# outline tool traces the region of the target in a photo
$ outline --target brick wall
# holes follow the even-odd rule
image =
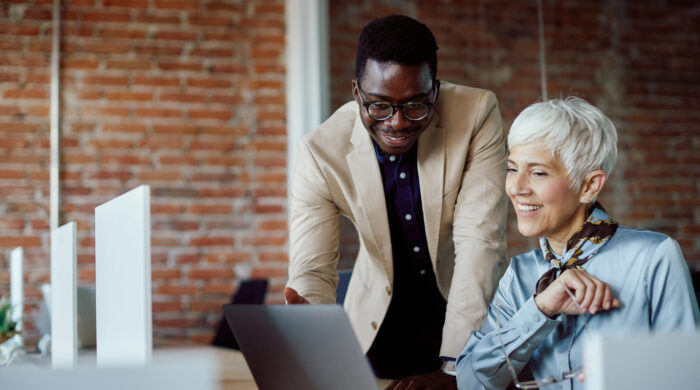
[[[659,231],[672,236],[679,241],[686,259],[693,268],[700,268],[700,156],[700,92],[700,44],[700,6],[695,1],[593,1],[562,0],[544,2],[544,14],[549,97],[577,95],[600,107],[616,124],[619,135],[619,159],[600,201],[623,225]],[[536,1],[487,0],[451,1],[353,1],[331,2],[331,35],[332,107],[336,108],[351,99],[350,82],[354,76],[354,61],[357,39],[363,25],[376,18],[394,13],[403,13],[423,21],[435,34],[438,44],[438,78],[492,90],[497,94],[506,129],[520,111],[541,97]],[[513,213],[509,210],[508,239],[510,256],[537,246],[536,240],[523,238],[518,232]],[[351,264],[352,254],[356,252],[356,238],[350,223],[346,221],[342,241],[344,264]]]
[[[206,0],[76,0],[64,2],[62,36],[62,222],[78,221],[80,284],[94,281],[93,207],[140,184],[152,185],[154,335],[208,341],[220,304],[225,303],[244,275],[272,277],[270,302],[279,302],[286,275],[286,141],[284,87],[284,10],[282,1]],[[699,142],[698,6],[690,1],[544,1],[549,91],[552,96],[576,94],[593,102],[610,115],[620,131],[620,158],[602,200],[625,225],[659,230],[678,239],[690,264],[700,267],[700,217],[698,191],[700,173]],[[48,187],[49,151],[49,72],[51,37],[51,0],[4,0],[0,5],[0,295],[9,294],[9,250],[18,245],[25,246],[27,308],[32,316],[38,302],[40,284],[49,281]],[[507,127],[520,110],[540,97],[536,2],[480,0],[464,1],[330,1],[332,104],[335,108],[349,99],[357,37],[365,22],[397,11],[421,19],[435,32],[439,46],[439,78],[496,91]],[[519,236],[512,217],[509,223],[509,254],[519,253],[535,245]],[[350,223],[344,221],[343,266],[351,265],[356,243]],[[30,320],[27,333],[29,345],[37,337]]]
[[[154,335],[208,341],[221,305],[227,302],[242,276],[271,277],[271,301],[281,300],[280,290],[286,279],[286,142],[284,76],[284,1],[75,0],[64,2],[61,18],[62,214],[61,223],[73,220],[78,223],[79,284],[94,282],[94,207],[142,183],[151,185],[153,309]],[[9,252],[13,246],[25,246],[27,308],[31,317],[39,300],[39,284],[49,281],[49,108],[52,1],[3,1],[0,7],[0,272],[0,295],[9,294]],[[26,331],[29,345],[37,337],[31,320]]]

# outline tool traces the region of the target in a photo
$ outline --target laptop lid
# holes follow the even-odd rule
[[[362,389],[377,389],[377,382],[364,355],[343,309],[340,305],[223,305],[224,314],[238,341],[245,359],[260,390],[297,389],[310,390],[341,389],[353,390]]]

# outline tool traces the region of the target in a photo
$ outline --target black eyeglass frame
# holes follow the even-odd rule
[[[362,104],[365,108],[369,117],[375,120],[380,121],[388,120],[396,113],[397,109],[401,109],[402,113],[407,120],[414,121],[419,121],[425,119],[430,113],[430,112],[434,107],[435,101],[437,97],[432,101],[422,102],[392,103],[384,101],[374,101],[365,99],[364,92],[361,87],[359,80],[355,79]],[[375,117],[369,112],[369,107],[374,104],[382,104],[391,106],[392,110],[389,116],[383,118]],[[406,108],[413,105],[423,105],[427,106],[427,111],[422,117],[415,119],[409,117],[406,113]],[[436,79],[429,93],[432,94],[436,86],[439,85],[439,80]]]

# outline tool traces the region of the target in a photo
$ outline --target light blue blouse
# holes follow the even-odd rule
[[[540,276],[552,266],[543,258],[542,251],[538,249],[513,257],[500,283],[481,330],[473,332],[457,360],[457,380],[459,389],[504,389],[512,382],[498,337],[496,311],[500,304],[500,321],[503,343],[516,372],[527,375],[528,368],[533,378],[542,379],[551,376],[560,377],[561,373],[581,366],[584,341],[584,326],[580,316],[560,315],[551,320],[541,313],[534,302],[535,285]],[[613,293],[621,302],[622,307],[586,316],[589,332],[609,333],[638,330],[696,329],[700,324],[700,316],[687,265],[676,241],[663,234],[620,226],[614,235],[601,251],[582,266],[588,273],[609,284]],[[548,389],[577,389],[584,386],[574,379],[545,387]]]

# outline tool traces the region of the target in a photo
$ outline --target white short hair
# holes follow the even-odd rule
[[[617,156],[617,131],[611,120],[596,107],[578,97],[568,97],[564,99],[555,99],[530,105],[517,116],[512,125],[508,137],[508,147],[512,148],[520,144],[541,142],[552,155],[563,163],[572,182],[572,188],[578,189],[587,174],[598,169],[602,170],[609,176],[615,164]]]

